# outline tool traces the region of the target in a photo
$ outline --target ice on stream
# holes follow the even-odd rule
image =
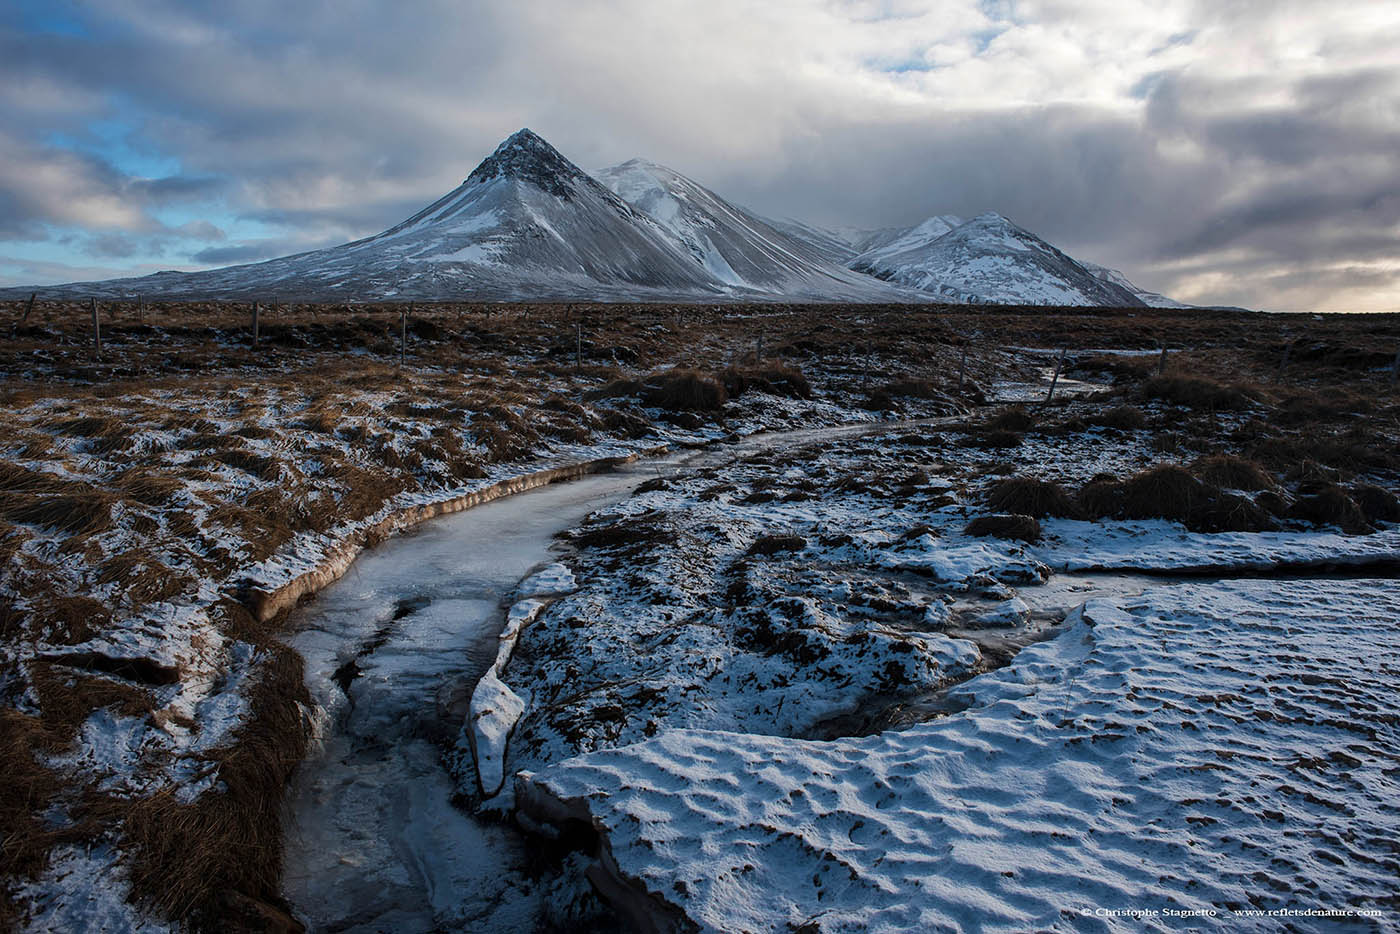
[[[626,471],[585,477],[439,519],[360,557],[347,575],[298,613],[292,644],[306,659],[307,683],[327,722],[318,751],[302,766],[288,796],[285,895],[312,930],[347,932],[477,930],[487,917],[492,929],[532,928],[540,900],[520,871],[527,859],[518,836],[500,824],[479,821],[454,804],[459,792],[442,759],[466,717],[470,691],[496,658],[505,601],[522,590],[516,584],[549,561],[553,533],[579,522],[590,511],[615,500],[644,477]],[[567,587],[566,569],[547,566],[524,587],[550,593]]]

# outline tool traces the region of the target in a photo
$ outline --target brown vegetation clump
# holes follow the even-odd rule
[[[1181,522],[1193,531],[1206,532],[1235,531],[1262,531],[1276,528],[1277,524],[1268,512],[1245,497],[1222,491],[1214,485],[1203,482],[1179,465],[1163,465],[1141,472],[1123,483],[1121,515],[1126,518],[1162,518]]]
[[[988,504],[1000,513],[1032,516],[1037,519],[1051,516],[1073,518],[1080,516],[1080,511],[1074,502],[1057,483],[1029,477],[1013,476],[999,482],[992,488],[988,498]]]
[[[1030,515],[1004,514],[977,517],[970,521],[964,529],[965,534],[978,537],[991,537],[1015,539],[1027,542],[1037,541],[1041,534],[1040,524],[1036,518]]]
[[[1164,518],[1185,521],[1212,498],[1212,490],[1184,468],[1177,465],[1162,465],[1142,472],[1130,478],[1124,483],[1122,513],[1125,518]]]
[[[1400,499],[1391,491],[1373,484],[1359,484],[1352,487],[1351,496],[1369,522],[1400,522]]]
[[[675,369],[656,374],[646,380],[643,389],[645,404],[671,412],[715,412],[723,407],[728,398],[724,385],[713,377],[697,370]]]
[[[800,368],[784,365],[770,365],[765,367],[742,368],[729,367],[720,375],[727,395],[731,398],[738,398],[750,389],[795,399],[811,399],[812,387]]]
[[[748,549],[747,554],[768,556],[782,552],[794,552],[803,550],[807,545],[806,539],[800,535],[786,534],[774,534],[763,536],[756,540]]]
[[[30,491],[0,493],[0,516],[14,523],[37,526],[52,529],[72,535],[89,535],[104,531],[112,526],[112,508],[120,501],[120,497],[107,491],[84,487],[84,484],[59,481],[55,477],[54,492]]]
[[[1255,492],[1270,489],[1275,485],[1272,477],[1257,462],[1232,455],[1215,455],[1199,459],[1191,465],[1191,472],[1202,481],[1222,488]]]
[[[962,443],[967,446],[985,450],[1006,449],[1019,446],[1023,439],[1021,434],[1015,431],[1003,429],[997,429],[968,435]]]
[[[1361,509],[1342,487],[1332,483],[1327,483],[1314,488],[1311,492],[1297,497],[1288,512],[1288,517],[1319,525],[1335,526],[1347,534],[1364,534],[1373,530]]]
[[[61,844],[81,842],[91,829],[74,825],[55,825],[44,816],[64,785],[62,778],[38,760],[38,753],[51,750],[52,744],[42,719],[12,709],[0,708],[0,789],[0,825],[3,843],[0,847],[0,880],[34,879],[48,866],[50,849]],[[0,930],[18,930],[19,906],[8,896],[0,899]]]
[[[1117,518],[1123,515],[1125,495],[1123,483],[1109,475],[1099,475],[1082,486],[1076,496],[1076,500],[1083,514],[1088,518],[1094,519]]]
[[[189,803],[180,803],[172,788],[138,800],[99,796],[90,802],[84,814],[105,826],[119,826],[130,849],[131,878],[134,895],[168,919],[190,922],[197,928],[218,930],[232,903],[243,906],[249,900],[283,908],[280,890],[282,855],[281,800],[285,785],[305,754],[309,731],[301,705],[308,705],[300,656],[276,642],[260,640],[265,655],[260,675],[249,695],[249,716],[226,747],[204,754],[208,767],[217,771],[218,786]]]
[[[1034,428],[1036,421],[1035,417],[1022,406],[1013,406],[1002,411],[986,422],[987,428],[997,431],[1024,432]]]
[[[1093,415],[1090,420],[1090,424],[1098,426],[1122,430],[1134,430],[1146,427],[1147,419],[1142,410],[1133,405],[1118,405],[1104,412]]]
[[[1250,388],[1237,383],[1226,384],[1209,378],[1169,374],[1153,376],[1143,384],[1141,391],[1145,398],[1156,399],[1187,408],[1207,410],[1237,410],[1246,408],[1255,401],[1257,393]]]

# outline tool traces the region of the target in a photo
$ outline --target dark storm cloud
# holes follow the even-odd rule
[[[1395,297],[1397,153],[1400,149],[1400,19],[1377,3],[1325,9],[1305,2],[979,3],[974,0],[666,4],[526,1],[510,4],[424,0],[388,5],[361,0],[314,5],[96,0],[77,9],[81,27],[42,32],[0,22],[0,235],[39,242],[48,226],[83,228],[207,263],[249,261],[378,232],[455,186],[502,136],[529,124],[586,168],[639,155],[656,159],[768,214],[875,227],[913,223],[932,213],[999,211],[1079,256],[1122,268],[1140,284],[1195,300],[1296,307],[1373,288],[1374,305]],[[182,167],[149,179],[95,147],[58,147],[53,139],[88,140],[109,125],[129,126],[132,142]],[[224,203],[207,230],[164,228],[155,215],[170,205]],[[119,240],[81,242],[111,255]]]

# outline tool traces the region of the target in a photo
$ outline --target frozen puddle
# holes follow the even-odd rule
[[[493,930],[530,924],[534,905],[517,870],[526,860],[519,838],[502,826],[480,822],[452,805],[456,789],[442,762],[441,747],[455,738],[465,717],[472,687],[493,661],[506,599],[532,570],[549,560],[552,535],[581,522],[588,513],[623,497],[648,474],[636,468],[549,486],[435,520],[360,556],[347,574],[294,616],[292,645],[306,659],[308,688],[327,716],[322,749],[304,762],[288,795],[285,894],[311,930],[345,932],[425,932],[446,929]]]

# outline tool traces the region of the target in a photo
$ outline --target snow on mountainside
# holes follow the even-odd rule
[[[766,223],[795,240],[802,242],[830,261],[844,266],[860,252],[840,233],[819,228],[790,218],[780,219],[766,218]]]
[[[337,247],[259,263],[195,273],[160,273],[152,276],[46,289],[46,294],[68,291],[85,295],[172,295],[220,298],[274,296],[285,299],[434,299],[593,298],[609,300],[664,296],[713,297],[724,287],[680,249],[655,223],[626,204],[529,130],[521,130],[502,143],[458,188],[414,216],[376,236]]]
[[[299,301],[448,300],[715,301],[982,302],[1124,306],[1189,307],[1133,286],[1116,271],[1078,262],[997,214],[985,214],[967,223],[952,215],[939,215],[907,228],[825,230],[793,220],[771,221],[744,210],[672,169],[636,158],[590,176],[526,128],[509,137],[453,191],[406,220],[374,236],[335,247],[249,264],[189,273],[163,272],[148,276],[42,287],[45,297],[236,299]],[[0,289],[0,297],[25,298],[32,288]]]
[[[1139,287],[1130,282],[1121,271],[1087,262],[1080,263],[1092,274],[1103,281],[1117,285],[1130,291],[1150,307],[1177,309],[1187,309],[1197,307]]]
[[[912,237],[913,245],[896,253],[880,246],[855,258],[849,265],[854,269],[955,302],[1141,307],[1145,303],[1133,292],[1117,284],[1101,280],[1075,260],[1000,215],[987,212],[929,241]]]
[[[965,222],[962,218],[949,214],[931,217],[910,228],[871,232],[866,236],[856,241],[860,244],[861,252],[858,257],[853,257],[849,262],[854,263],[857,258],[868,265],[878,265],[887,258],[927,248],[936,240]]]
[[[783,233],[768,222],[732,204],[689,178],[669,168],[639,158],[594,172],[597,179],[633,207],[657,223],[713,277],[728,286],[798,298],[812,297],[870,301],[909,299],[909,295],[831,260],[822,249]]]

